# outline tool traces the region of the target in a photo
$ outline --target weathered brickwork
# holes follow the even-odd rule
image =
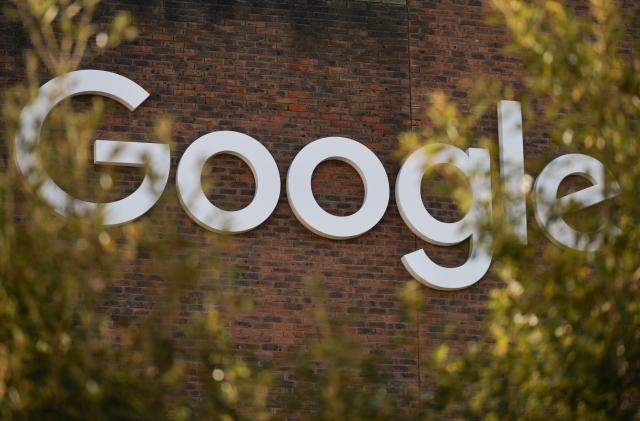
[[[516,83],[519,64],[501,50],[506,34],[484,23],[490,8],[481,0],[290,1],[106,0],[103,10],[108,17],[118,8],[132,11],[141,35],[138,40],[106,54],[88,59],[83,67],[117,72],[139,83],[152,95],[134,114],[115,106],[101,133],[114,139],[153,139],[152,122],[165,113],[175,119],[170,186],[174,185],[176,164],[191,141],[213,130],[237,130],[260,140],[273,155],[280,169],[282,194],[273,215],[258,228],[235,237],[222,259],[237,275],[218,281],[222,286],[255,298],[255,308],[232,327],[241,350],[258,351],[263,358],[276,357],[300,345],[314,330],[312,308],[304,283],[305,276],[317,275],[329,295],[334,313],[353,315],[352,332],[373,349],[387,347],[400,334],[416,336],[420,346],[396,356],[391,369],[396,388],[420,386],[429,373],[419,373],[419,362],[433,346],[446,338],[443,326],[450,322],[457,328],[455,342],[459,348],[482,339],[481,326],[488,292],[498,284],[489,277],[460,292],[440,292],[425,287],[420,291],[427,298],[428,308],[418,316],[418,328],[402,322],[396,290],[411,278],[399,261],[402,255],[422,247],[439,262],[454,265],[465,259],[466,247],[435,247],[416,238],[402,222],[392,195],[386,215],[372,231],[348,241],[330,240],[313,234],[296,220],[286,200],[285,183],[287,170],[296,153],[307,143],[325,136],[343,136],[358,140],[374,151],[384,164],[393,190],[400,164],[396,153],[398,134],[424,124],[425,93],[440,88],[464,104],[467,98],[459,83],[479,75]],[[341,216],[358,210],[365,192],[355,170],[339,161],[320,164],[312,180],[315,197],[324,208]],[[202,179],[212,183],[207,192],[213,203],[235,210],[249,203],[255,187],[249,168],[236,158],[221,156],[208,162]],[[143,312],[152,302],[153,279],[145,279],[142,269],[152,264],[143,258],[125,273],[110,305],[114,314]],[[22,78],[21,52],[28,43],[17,26],[3,21],[0,36],[0,85],[5,86]],[[174,223],[203,247],[219,237],[195,224],[182,209],[174,192],[167,188],[161,205],[170,209]],[[431,196],[425,184],[425,202],[437,218],[450,219],[458,215],[450,199]],[[121,191],[133,189],[140,180],[139,173],[122,171]],[[542,137],[526,137],[525,154],[534,155],[546,145]],[[487,120],[487,130],[498,136],[494,118]],[[153,210],[143,218],[154,218]]]

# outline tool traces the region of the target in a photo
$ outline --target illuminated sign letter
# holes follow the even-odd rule
[[[205,135],[199,138],[188,147],[181,159],[178,166],[176,180],[179,199],[184,209],[198,224],[211,231],[220,232],[242,233],[255,228],[267,219],[276,207],[280,193],[280,178],[277,165],[268,150],[259,142],[250,136],[232,131],[217,131]],[[201,182],[201,174],[206,161],[215,155],[225,153],[241,158],[250,168],[255,180],[255,195],[251,203],[244,208],[236,211],[225,211],[212,204],[204,194]]]
[[[407,270],[419,281],[433,288],[443,290],[454,290],[469,287],[482,278],[488,270],[492,260],[491,241],[487,233],[482,233],[481,225],[489,220],[491,213],[490,155],[485,149],[469,148],[467,153],[451,145],[433,144],[420,149],[410,155],[401,167],[396,184],[396,200],[402,218],[411,230],[419,237],[434,244],[447,246],[458,244],[471,237],[470,254],[467,260],[462,266],[451,268],[441,266],[432,261],[422,249],[413,252],[402,257],[402,261]],[[440,164],[452,164],[465,174],[469,181],[473,198],[471,208],[461,220],[453,223],[445,223],[434,218],[426,209],[421,197],[421,183],[426,167]]]
[[[319,139],[305,146],[296,156],[289,169],[287,177],[287,191],[288,199],[294,214],[305,227],[318,235],[337,240],[353,238],[363,234],[375,226],[383,216],[388,205],[390,191],[388,179],[383,165],[373,152],[365,146],[355,140],[339,137],[328,137]],[[320,207],[314,198],[311,186],[313,172],[320,163],[331,158],[346,162],[356,170],[362,179],[364,187],[364,199],[363,204],[357,212],[348,216],[338,216],[330,214]]]
[[[70,213],[82,215],[100,208],[103,212],[103,223],[107,225],[122,224],[133,220],[144,214],[157,202],[167,184],[170,168],[170,153],[168,145],[152,143],[99,140],[95,141],[94,160],[95,164],[106,164],[142,167],[147,163],[150,173],[145,174],[144,180],[135,192],[123,199],[107,203],[97,203],[80,200],[69,195],[56,184],[45,172],[36,151],[41,128],[46,117],[53,107],[63,100],[74,96],[90,94],[99,95],[114,99],[133,112],[148,96],[147,92],[133,81],[114,73],[95,70],[81,70],[53,79],[41,87],[35,100],[22,110],[19,128],[15,140],[17,166],[29,184],[36,188],[40,196],[61,215]]]
[[[523,244],[527,244],[526,198],[524,189],[525,177],[524,167],[523,136],[521,104],[516,101],[509,101],[503,100],[498,103],[498,118],[500,161],[500,168],[502,181],[506,198],[505,205],[506,218],[518,240]]]
[[[534,187],[536,196],[535,215],[538,222],[552,241],[570,248],[586,251],[596,251],[602,244],[602,234],[606,227],[601,227],[597,233],[588,234],[580,232],[569,226],[561,217],[562,212],[571,207],[577,210],[602,202],[619,194],[620,190],[619,185],[613,180],[606,190],[605,177],[606,170],[603,164],[595,158],[581,154],[568,154],[559,157],[550,162],[543,170],[538,177]],[[565,195],[561,198],[557,197],[558,189],[562,181],[567,177],[573,175],[579,175],[590,181],[593,185],[585,189]],[[611,227],[613,234],[620,232],[617,227]]]

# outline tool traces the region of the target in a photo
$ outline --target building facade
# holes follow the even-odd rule
[[[107,53],[88,57],[81,68],[113,71],[136,82],[151,95],[134,113],[115,106],[100,132],[112,140],[153,139],[152,123],[161,115],[172,115],[174,122],[170,185],[174,187],[177,162],[196,138],[213,131],[232,130],[248,134],[266,146],[278,165],[283,189],[272,217],[250,232],[234,235],[221,257],[227,275],[204,274],[218,287],[254,298],[254,310],[234,321],[231,327],[241,352],[257,352],[263,359],[276,358],[298,347],[314,332],[313,303],[305,286],[305,277],[315,276],[329,298],[331,311],[337,316],[349,315],[352,334],[372,349],[388,349],[399,335],[414,336],[417,346],[395,356],[390,370],[395,388],[423,387],[427,373],[420,373],[420,363],[436,345],[446,340],[461,349],[482,339],[482,323],[489,291],[499,285],[490,275],[464,290],[445,292],[423,287],[418,292],[426,297],[427,308],[417,316],[418,326],[408,324],[401,316],[402,304],[396,293],[411,277],[401,263],[401,256],[423,247],[436,262],[455,267],[467,259],[467,245],[440,248],[416,238],[400,217],[393,195],[383,219],[369,232],[350,240],[331,240],[312,233],[295,218],[284,193],[288,169],[296,154],[311,141],[328,136],[341,136],[357,140],[373,151],[384,165],[392,191],[402,161],[397,152],[399,135],[427,124],[424,114],[427,93],[441,89],[464,107],[470,104],[462,82],[480,75],[518,86],[519,64],[502,50],[507,38],[504,30],[485,23],[491,8],[482,0],[319,0],[297,1],[105,0],[103,7],[105,20],[120,8],[132,12],[140,37]],[[365,192],[357,172],[344,162],[328,161],[316,168],[312,185],[315,198],[325,210],[338,215],[350,215],[359,209]],[[203,177],[214,184],[206,191],[211,201],[232,210],[250,203],[256,186],[249,168],[237,158],[219,155],[206,165]],[[146,276],[149,263],[143,256],[119,280],[108,309],[115,314],[142,314],[153,302],[154,278]],[[17,26],[0,32],[0,84],[6,86],[23,78],[22,50],[29,44]],[[167,189],[159,206],[168,209],[180,230],[204,248],[222,236],[200,228],[183,210],[173,189]],[[431,193],[425,184],[423,198],[428,210],[442,221],[454,221],[461,216],[450,197]],[[547,148],[545,138],[525,135],[525,158],[535,157]],[[140,184],[140,173],[123,171],[118,182],[123,195]],[[484,129],[498,141],[496,115],[486,119]],[[446,333],[445,325],[455,326],[455,333]],[[154,209],[142,218],[154,218]]]

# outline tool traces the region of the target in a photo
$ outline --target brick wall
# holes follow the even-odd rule
[[[255,310],[235,322],[233,329],[241,350],[257,350],[263,358],[276,357],[301,344],[314,330],[310,301],[304,287],[304,276],[317,275],[331,298],[332,309],[337,315],[353,314],[352,332],[371,348],[386,348],[400,333],[417,337],[420,347],[396,355],[391,370],[397,388],[420,386],[427,374],[418,372],[419,360],[445,337],[444,324],[451,323],[456,327],[455,342],[459,348],[482,339],[481,327],[487,294],[498,282],[489,278],[459,292],[441,292],[422,287],[429,306],[419,317],[419,327],[409,326],[401,320],[396,290],[411,278],[399,261],[402,255],[422,247],[438,261],[455,266],[466,258],[466,248],[430,246],[415,237],[400,219],[393,195],[385,216],[373,230],[357,238],[345,241],[330,240],[311,233],[298,222],[287,203],[284,185],[288,168],[296,153],[311,141],[324,136],[345,136],[361,142],[373,150],[385,165],[392,189],[400,166],[395,152],[399,133],[422,125],[426,91],[441,88],[464,104],[467,97],[459,82],[480,74],[515,83],[519,65],[500,50],[505,38],[503,31],[484,24],[489,8],[481,0],[294,1],[106,0],[104,7],[105,17],[122,8],[132,11],[141,34],[138,40],[106,54],[88,59],[83,67],[117,72],[139,83],[152,95],[134,114],[115,106],[101,132],[113,139],[152,139],[152,122],[163,113],[175,116],[170,186],[174,184],[176,164],[191,141],[213,130],[237,130],[256,138],[268,148],[279,166],[283,192],[272,216],[255,230],[236,236],[222,259],[237,275],[210,281],[255,298]],[[364,189],[355,171],[345,164],[329,161],[320,165],[313,178],[314,196],[325,209],[342,216],[355,212],[361,204]],[[213,181],[207,192],[213,203],[232,209],[248,204],[253,194],[253,179],[247,166],[236,158],[221,156],[209,161],[202,179]],[[136,314],[151,305],[154,279],[146,279],[143,269],[151,263],[142,258],[124,274],[110,306],[114,314]],[[4,22],[0,36],[0,83],[5,86],[22,78],[21,53],[27,41],[15,25]],[[181,208],[174,192],[167,188],[162,202],[143,218],[153,218],[159,206],[167,207],[180,229],[204,247],[220,238],[196,225]],[[444,219],[457,215],[449,198],[430,195],[425,185],[425,201],[433,214]],[[123,171],[118,181],[122,191],[134,188],[140,180],[139,173]],[[536,154],[541,142],[527,142],[525,154]],[[495,118],[487,125],[497,139]]]

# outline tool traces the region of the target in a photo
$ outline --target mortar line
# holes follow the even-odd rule
[[[409,108],[410,130],[414,131],[413,106],[413,82],[412,67],[411,44],[411,23],[409,1],[411,0],[406,0],[405,7],[407,22],[407,52],[408,64],[409,86]],[[418,401],[418,411],[422,412],[422,406],[420,398],[422,388],[421,365],[421,352],[420,329],[420,309],[415,309],[416,337],[416,358],[417,364],[416,368]],[[417,237],[414,233],[414,249],[417,249],[418,245]]]

